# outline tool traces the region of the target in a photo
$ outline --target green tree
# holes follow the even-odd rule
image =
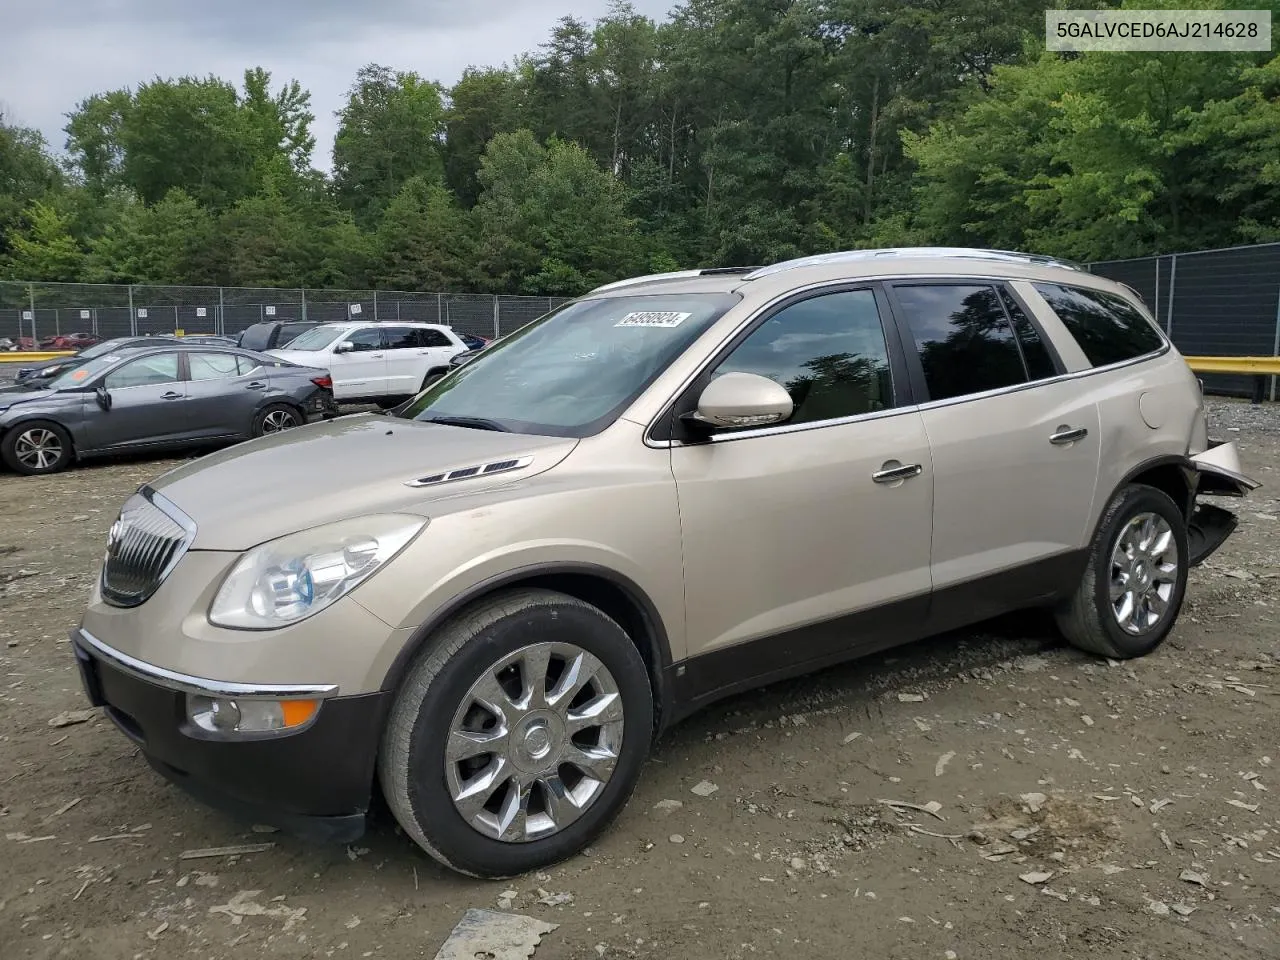
[[[486,146],[497,134],[511,132],[521,127],[525,84],[521,76],[512,70],[468,68],[449,92],[449,106],[445,127],[444,166],[446,182],[466,208],[473,207],[480,194],[480,185],[477,175]]]
[[[18,225],[24,211],[35,201],[59,191],[62,186],[62,176],[54,160],[49,156],[44,139],[37,131],[5,124],[0,115],[0,260],[6,255],[8,231]]]
[[[449,189],[419,177],[409,180],[386,208],[375,237],[375,264],[372,281],[379,287],[403,290],[442,290],[465,289],[472,285],[475,244],[471,216],[460,208]]]
[[[335,193],[343,205],[354,213],[358,222],[371,225],[408,180],[420,176],[437,183],[443,178],[442,141],[445,114],[440,86],[409,72],[396,72],[373,63],[360,69],[342,112],[333,152]]]
[[[21,224],[11,227],[7,235],[8,254],[5,269],[9,279],[55,282],[67,282],[79,280],[84,255],[69,230],[69,219],[52,206],[40,201],[34,201],[25,212]]]
[[[94,282],[177,284],[211,284],[224,281],[214,219],[209,211],[183,190],[174,187],[159,203],[147,206],[135,201],[128,204],[105,232],[91,243],[85,270],[85,279]]]

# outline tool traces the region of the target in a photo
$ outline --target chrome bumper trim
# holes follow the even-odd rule
[[[335,696],[339,689],[337,685],[311,684],[248,684],[199,678],[155,666],[118,651],[80,627],[71,632],[72,643],[79,643],[121,670],[141,680],[176,691],[206,696],[229,698],[300,699],[320,699]]]

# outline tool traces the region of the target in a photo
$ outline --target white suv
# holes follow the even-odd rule
[[[347,322],[320,325],[302,334],[288,344],[287,349],[271,350],[270,354],[300,365],[325,367],[332,373],[334,398],[343,403],[376,402],[392,405],[418,393],[434,379],[446,373],[453,357],[470,349],[451,328],[443,325],[408,322]]]

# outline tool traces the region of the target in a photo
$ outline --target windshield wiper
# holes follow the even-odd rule
[[[439,416],[426,418],[423,422],[467,428],[486,430],[498,432],[510,432],[507,428],[493,420],[481,418],[461,416]]]

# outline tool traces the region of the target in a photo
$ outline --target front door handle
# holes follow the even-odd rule
[[[1054,445],[1068,445],[1083,439],[1089,434],[1087,428],[1073,428],[1067,425],[1063,425],[1058,427],[1055,433],[1050,436],[1050,443]]]
[[[171,400],[182,399],[184,395],[180,393],[170,391],[162,395],[160,399]]]
[[[881,469],[872,475],[874,482],[881,484],[895,484],[919,476],[923,471],[922,464],[912,464],[904,465],[895,460],[884,462]]]

